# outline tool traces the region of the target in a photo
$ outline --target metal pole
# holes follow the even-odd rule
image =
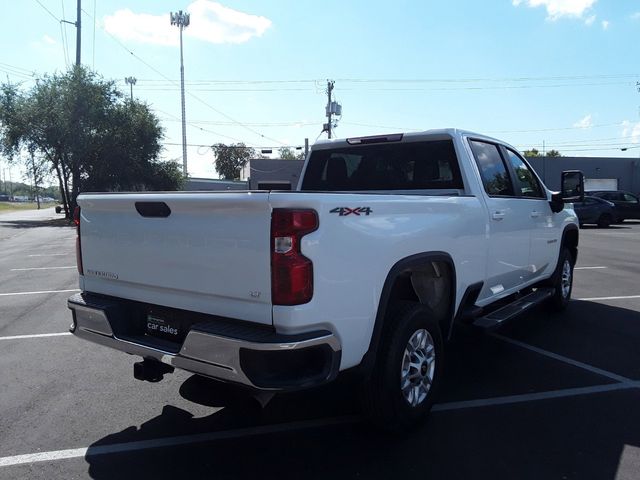
[[[76,65],[79,66],[81,65],[81,0],[77,0],[77,12],[76,27],[77,31],[76,44]]]
[[[184,76],[183,45],[183,31],[190,23],[190,14],[184,13],[181,10],[176,13],[170,12],[170,23],[179,27],[180,31],[180,63],[181,85],[181,97],[182,119],[182,136],[183,158],[183,172],[185,176],[188,176],[187,160],[187,152],[186,148],[187,144],[186,137],[186,114],[185,99]]]
[[[132,102],[133,100],[133,86],[137,83],[137,79],[135,77],[129,76],[131,77],[125,77],[125,83],[130,85],[130,98]]]
[[[309,139],[307,138],[305,138],[305,156],[305,160],[308,155],[309,151]]]
[[[184,75],[183,52],[183,40],[182,35],[184,26],[181,22],[180,27],[180,63],[181,85],[181,97],[182,119],[182,139],[183,161],[183,174],[188,177],[187,158],[186,124],[185,92],[184,81]]]

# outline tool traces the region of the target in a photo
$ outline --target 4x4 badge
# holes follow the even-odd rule
[[[341,216],[347,216],[353,214],[359,217],[362,213],[367,216],[372,213],[371,207],[357,207],[353,208],[345,207],[337,207],[329,211],[332,213],[337,213]]]

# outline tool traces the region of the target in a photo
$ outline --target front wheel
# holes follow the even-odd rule
[[[411,429],[420,425],[430,411],[441,378],[443,365],[443,342],[441,332],[431,310],[424,305],[410,303],[395,311],[392,318],[387,319],[372,376],[364,386],[363,404],[366,415],[379,427],[388,431],[397,432]]]
[[[567,248],[563,248],[560,253],[560,261],[558,265],[558,269],[554,275],[553,287],[554,293],[549,302],[551,308],[556,311],[561,311],[565,309],[570,301],[572,289],[574,261],[570,252]]]
[[[611,215],[609,214],[602,214],[599,218],[597,224],[599,228],[608,228],[611,224],[613,220]]]

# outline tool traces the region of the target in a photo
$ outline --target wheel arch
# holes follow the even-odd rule
[[[404,258],[395,263],[388,273],[383,286],[378,304],[373,331],[368,349],[363,358],[360,367],[367,375],[373,368],[385,325],[385,321],[389,308],[398,297],[394,296],[407,289],[407,278],[412,277],[416,273],[423,272],[434,265],[446,266],[447,270],[446,276],[448,281],[448,295],[446,299],[446,308],[439,321],[442,331],[443,338],[447,338],[453,316],[455,312],[456,292],[457,283],[455,265],[453,259],[448,253],[440,251],[434,251],[415,254]],[[420,291],[420,281],[410,281],[417,301],[425,293]]]

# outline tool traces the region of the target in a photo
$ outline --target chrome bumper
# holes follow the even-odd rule
[[[178,368],[220,380],[234,383],[261,390],[291,390],[315,386],[334,379],[339,369],[341,350],[339,340],[329,331],[319,331],[296,335],[265,334],[264,326],[257,328],[254,335],[245,322],[238,321],[242,331],[224,335],[217,332],[215,321],[193,324],[178,350],[173,352],[166,348],[167,342],[157,341],[147,335],[137,335],[122,331],[121,319],[114,320],[114,306],[120,310],[119,316],[126,315],[126,309],[115,299],[84,293],[75,295],[68,300],[68,307],[73,311],[73,323],[70,330],[77,337],[147,359],[153,359]],[[310,357],[320,367],[312,376],[280,373],[276,367],[303,362]]]

